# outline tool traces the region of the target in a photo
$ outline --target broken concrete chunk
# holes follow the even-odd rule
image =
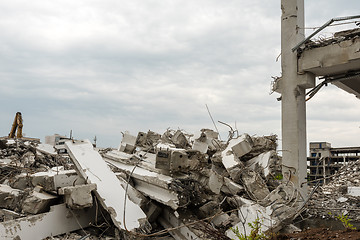
[[[257,156],[246,162],[246,167],[247,167],[258,172],[261,172],[264,177],[266,178],[269,176],[270,170],[270,161],[272,156],[276,154],[275,151],[267,151],[269,152],[262,153]]]
[[[221,191],[226,194],[229,195],[237,195],[245,191],[243,186],[232,181],[231,179],[224,177],[224,183],[222,187],[221,186]]]
[[[136,137],[131,135],[127,132],[125,132],[122,139],[121,143],[119,147],[119,151],[125,152],[130,154],[134,152],[136,145]]]
[[[277,135],[272,135],[268,136],[256,137],[251,137],[253,144],[251,151],[242,157],[243,162],[244,161],[248,161],[248,160],[257,156],[262,153],[270,151],[276,151],[277,145]]]
[[[93,200],[91,192],[96,189],[96,184],[86,184],[82,185],[72,186],[63,187],[58,190],[58,193],[65,196],[65,202],[68,207],[72,209],[81,209],[91,207],[93,204]]]
[[[357,197],[360,196],[360,187],[348,187],[347,190],[347,194],[353,196]]]
[[[221,152],[222,162],[223,164],[228,171],[231,169],[235,168],[241,164],[241,162],[239,158],[249,152],[250,152],[252,145],[251,138],[246,134],[245,134],[235,139],[230,140],[228,145],[225,150]]]
[[[264,199],[270,192],[265,182],[261,177],[259,174],[252,170],[248,169],[247,169],[241,174],[242,181],[247,192],[250,196],[253,199],[258,201]]]
[[[202,142],[198,140],[195,140],[193,144],[192,149],[198,151],[202,153],[206,153],[208,149],[208,144],[206,142]]]
[[[177,148],[180,148],[184,149],[188,147],[189,145],[188,141],[186,137],[182,132],[183,131],[177,130],[171,138],[172,142],[174,143]]]
[[[208,186],[209,184],[209,188],[213,193],[217,194],[220,194],[220,191],[224,183],[224,180],[222,176],[215,172],[216,171],[211,170],[210,172],[209,181]]]
[[[45,192],[41,192],[41,189],[37,188],[35,188],[25,199],[22,205],[22,211],[26,213],[36,214],[43,213],[47,211],[49,211],[51,205],[57,202],[58,196],[55,196]]]
[[[296,195],[297,190],[293,187],[293,185],[282,183],[284,184],[281,184],[263,199],[257,202],[263,206],[267,206],[274,203],[283,203],[283,204],[292,202],[296,200],[297,194]]]
[[[16,176],[13,181],[10,182],[10,186],[14,188],[21,189],[23,190],[29,187],[42,186],[45,191],[57,191],[58,188],[63,187],[84,184],[85,180],[78,176],[75,170],[60,170],[58,171],[50,170],[46,172],[39,172],[32,174],[28,174],[24,173]]]
[[[232,150],[236,157],[240,158],[251,151],[253,144],[251,138],[248,134],[243,134],[245,135],[241,135],[239,138],[231,140],[229,144],[230,145]]]
[[[157,152],[156,157],[155,167],[160,169],[169,170],[171,170],[170,169],[171,151],[167,150],[161,150]]]
[[[222,145],[218,138],[219,134],[216,132],[210,129],[201,129],[201,134],[200,136],[196,141],[202,142],[207,144],[208,148],[213,151],[221,149]]]
[[[219,203],[215,201],[210,201],[200,207],[198,211],[200,218],[204,218],[216,215],[219,211],[220,213]]]
[[[88,183],[94,183],[98,186],[95,192],[96,196],[103,206],[109,213],[116,227],[120,229],[125,229],[125,223],[128,230],[132,231],[140,227],[140,222],[147,217],[146,216],[139,206],[135,204],[131,201],[127,201],[125,211],[126,217],[124,223],[124,211],[125,191],[121,186],[120,181],[107,165],[98,152],[93,149],[91,142],[87,140],[87,141],[72,142],[70,141],[65,143],[66,148],[77,170],[82,177],[87,180]]]
[[[136,142],[136,146],[138,146],[144,148],[143,150],[147,150],[151,151],[151,150],[158,142],[161,138],[161,135],[152,131],[149,130],[147,133],[141,132],[139,132],[137,138]]]
[[[152,199],[158,202],[170,207],[175,210],[181,205],[185,204],[186,203],[185,199],[183,200],[180,196],[179,198],[178,194],[173,191],[145,182],[137,179],[134,179],[135,184],[135,188],[142,193]]]
[[[224,213],[219,215],[218,215],[213,218],[212,217],[211,223],[215,225],[215,226],[219,228],[223,228],[229,226],[231,223],[232,222],[230,216],[228,214]]]
[[[189,166],[189,161],[187,153],[184,151],[179,150],[177,151],[172,151],[171,155],[170,164],[170,171],[174,172],[186,170]]]
[[[189,168],[189,161],[188,156],[186,152],[182,150],[174,150],[176,151],[170,150],[159,150],[156,155],[155,166],[156,168],[166,170],[173,172],[176,172],[185,170]]]
[[[20,205],[22,201],[21,202],[22,199],[24,194],[23,191],[16,189],[9,187],[11,186],[0,184],[0,206],[1,208],[5,208],[11,210],[19,210],[21,209]]]
[[[53,156],[57,154],[57,152],[56,152],[54,147],[52,145],[48,144],[38,144],[36,148],[39,152],[51,155]]]

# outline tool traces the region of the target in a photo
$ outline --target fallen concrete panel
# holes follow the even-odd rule
[[[127,199],[125,191],[122,187],[120,181],[107,165],[98,152],[94,150],[92,145],[89,141],[73,142],[70,141],[65,143],[66,148],[80,175],[89,183],[94,183],[98,186],[96,192],[98,198],[104,207],[109,212],[116,227],[120,229],[134,230],[140,227],[140,221],[146,217],[145,213],[141,209],[141,208],[128,199]],[[124,222],[124,213],[125,211],[126,218]],[[126,200],[126,208],[124,206]]]
[[[66,208],[65,204],[51,206],[50,212],[28,217],[25,217],[0,223],[0,239],[15,239],[19,240],[34,239],[42,239],[50,236],[54,236],[66,233],[88,227],[92,221],[94,223],[95,209],[91,208],[75,211],[70,210]]]
[[[160,187],[167,189],[172,180],[172,177],[157,173],[140,167],[136,167],[133,165],[126,164],[108,159],[107,160],[105,156],[105,161],[111,165],[129,174],[132,172],[131,177],[137,179],[141,180]]]
[[[180,200],[177,194],[177,193],[168,190],[146,182],[140,180],[134,179],[135,184],[135,188],[142,193],[150,198],[170,207],[175,210],[179,207],[180,203]]]
[[[57,155],[57,152],[56,152],[54,147],[52,145],[46,144],[38,144],[36,148],[36,149],[42,153],[53,155]]]

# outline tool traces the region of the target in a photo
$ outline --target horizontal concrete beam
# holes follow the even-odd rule
[[[360,38],[353,38],[355,39],[346,40],[338,43],[316,48],[309,49],[305,49],[298,60],[298,70],[301,74],[301,72],[310,72],[318,76],[328,76],[335,75],[348,72],[349,71],[360,70]]]

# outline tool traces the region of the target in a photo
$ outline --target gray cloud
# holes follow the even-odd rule
[[[1,135],[6,135],[16,111],[22,111],[25,123],[24,131],[28,136],[41,137],[55,133],[69,134],[71,128],[77,138],[92,138],[96,135],[101,146],[118,146],[121,136],[120,132],[127,130],[134,134],[151,129],[162,133],[168,127],[181,128],[193,133],[204,127],[213,127],[205,107],[207,103],[215,119],[227,122],[238,127],[239,131],[262,135],[273,133],[280,134],[280,102],[276,101],[277,94],[269,95],[271,76],[280,75],[280,63],[275,61],[280,52],[280,1],[217,1],[213,0],[185,1],[161,1],[157,0],[143,1],[63,1],[59,2],[39,0],[30,3],[25,1],[0,2],[2,13],[0,21],[0,99],[3,104],[1,117]],[[359,106],[352,100],[352,96],[336,89],[326,88],[308,103],[309,141],[321,134],[327,140],[331,131],[316,129],[319,125],[328,123],[340,132],[340,125],[353,120],[358,116]],[[353,0],[347,6],[337,1],[306,1],[306,20],[317,27],[336,15],[352,15],[359,3]],[[355,132],[347,131],[348,136],[339,135],[339,143],[354,145],[358,142]],[[218,125],[222,135],[226,137],[227,127]],[[329,101],[340,97],[342,101],[334,101],[330,108]],[[336,117],[331,115],[330,111],[336,113]],[[324,112],[319,111],[319,104]]]

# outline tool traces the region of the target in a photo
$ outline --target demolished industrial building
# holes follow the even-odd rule
[[[231,137],[226,141],[219,141],[218,133],[208,129],[202,129],[198,138],[179,130],[168,130],[161,135],[151,131],[141,132],[135,137],[126,132],[118,149],[97,149],[87,140],[65,140],[66,153],[58,154],[53,146],[30,140],[4,138],[0,142],[1,180],[0,184],[1,212],[0,234],[2,239],[43,239],[47,237],[53,237],[79,230],[85,236],[89,227],[97,230],[97,236],[107,236],[116,239],[134,239],[166,236],[178,239],[222,239],[235,238],[234,228],[247,235],[252,231],[247,225],[258,218],[263,219],[262,230],[277,231],[287,226],[291,220],[300,214],[304,200],[296,188],[281,173],[281,157],[276,153],[277,141],[276,135],[259,137],[246,134]]]

